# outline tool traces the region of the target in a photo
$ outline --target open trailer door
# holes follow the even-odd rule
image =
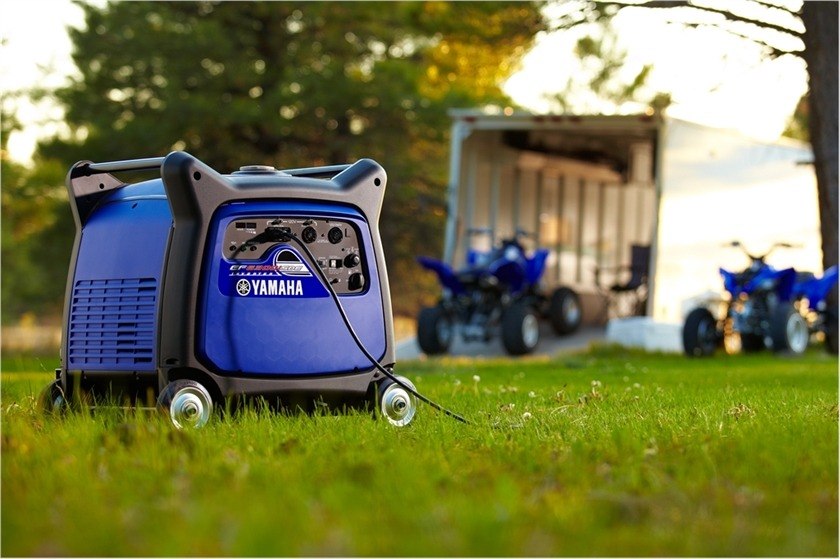
[[[533,234],[533,247],[549,249],[544,282],[547,288],[570,286],[582,296],[585,322],[603,322],[608,316],[603,295],[609,287],[626,281],[626,271],[636,247],[646,247],[649,253],[653,243],[657,211],[656,158],[661,120],[647,115],[627,116],[538,116],[527,113],[493,114],[471,110],[451,110],[453,120],[448,215],[444,259],[456,267],[463,263],[468,249],[487,250],[493,241],[510,237],[519,229]],[[492,230],[492,235],[471,236],[471,230]]]

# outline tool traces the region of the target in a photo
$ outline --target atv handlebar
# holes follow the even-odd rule
[[[763,263],[768,256],[777,248],[801,248],[801,245],[795,245],[785,242],[776,242],[762,255],[754,255],[749,252],[740,241],[735,240],[723,245],[726,247],[740,248],[745,255],[753,262],[758,262]]]

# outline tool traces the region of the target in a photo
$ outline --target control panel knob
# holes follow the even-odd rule
[[[363,288],[365,284],[365,280],[364,276],[360,273],[354,273],[349,276],[348,282],[348,288],[353,291],[359,290]]]
[[[347,255],[344,259],[344,263],[345,267],[350,268],[355,267],[359,265],[361,261],[360,256],[356,253],[352,253]]]

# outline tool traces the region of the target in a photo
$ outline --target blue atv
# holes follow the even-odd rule
[[[775,248],[793,248],[789,243],[776,243],[764,255],[753,255],[746,251],[740,242],[734,241],[729,246],[743,249],[751,264],[742,271],[736,272],[720,269],[725,289],[730,297],[724,302],[725,310],[722,317],[717,317],[706,307],[696,308],[687,315],[682,332],[684,351],[688,356],[699,357],[712,355],[721,344],[730,353],[757,351],[769,347],[778,352],[802,354],[808,346],[810,331],[805,318],[795,304],[794,287],[802,277],[792,268],[776,269],[766,264],[766,259]]]
[[[545,249],[537,249],[529,257],[518,239],[533,235],[518,229],[513,238],[505,239],[486,252],[470,249],[467,253],[465,268],[457,271],[444,262],[426,257],[417,258],[421,266],[435,273],[442,287],[442,296],[435,306],[422,309],[419,313],[417,327],[417,340],[422,351],[429,355],[448,352],[457,331],[464,341],[490,341],[500,329],[503,345],[510,355],[520,355],[532,352],[539,342],[539,318],[548,318],[557,335],[571,334],[579,327],[582,315],[579,297],[574,291],[566,287],[557,288],[549,297],[543,293],[540,284],[549,252]],[[492,236],[492,231],[485,229],[468,230],[469,235],[488,234]]]
[[[820,279],[810,274],[801,274],[798,282],[794,285],[793,296],[798,302],[800,311],[805,312],[810,331],[814,333],[822,332],[827,351],[834,354],[838,354],[838,312],[837,305],[838,266],[834,265],[826,270]]]

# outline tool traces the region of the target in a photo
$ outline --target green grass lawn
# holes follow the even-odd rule
[[[764,355],[722,356],[704,361],[597,347],[591,351],[550,360],[476,361],[450,359],[400,363],[397,370],[414,381],[420,391],[472,419],[472,425],[462,425],[424,406],[412,426],[400,430],[360,412],[341,416],[283,416],[255,410],[217,421],[199,432],[177,432],[157,415],[112,409],[54,419],[41,417],[34,409],[35,394],[50,380],[54,362],[3,363],[2,384],[2,555],[243,555],[540,556],[571,555],[838,556],[838,362],[816,349],[798,360]]]

